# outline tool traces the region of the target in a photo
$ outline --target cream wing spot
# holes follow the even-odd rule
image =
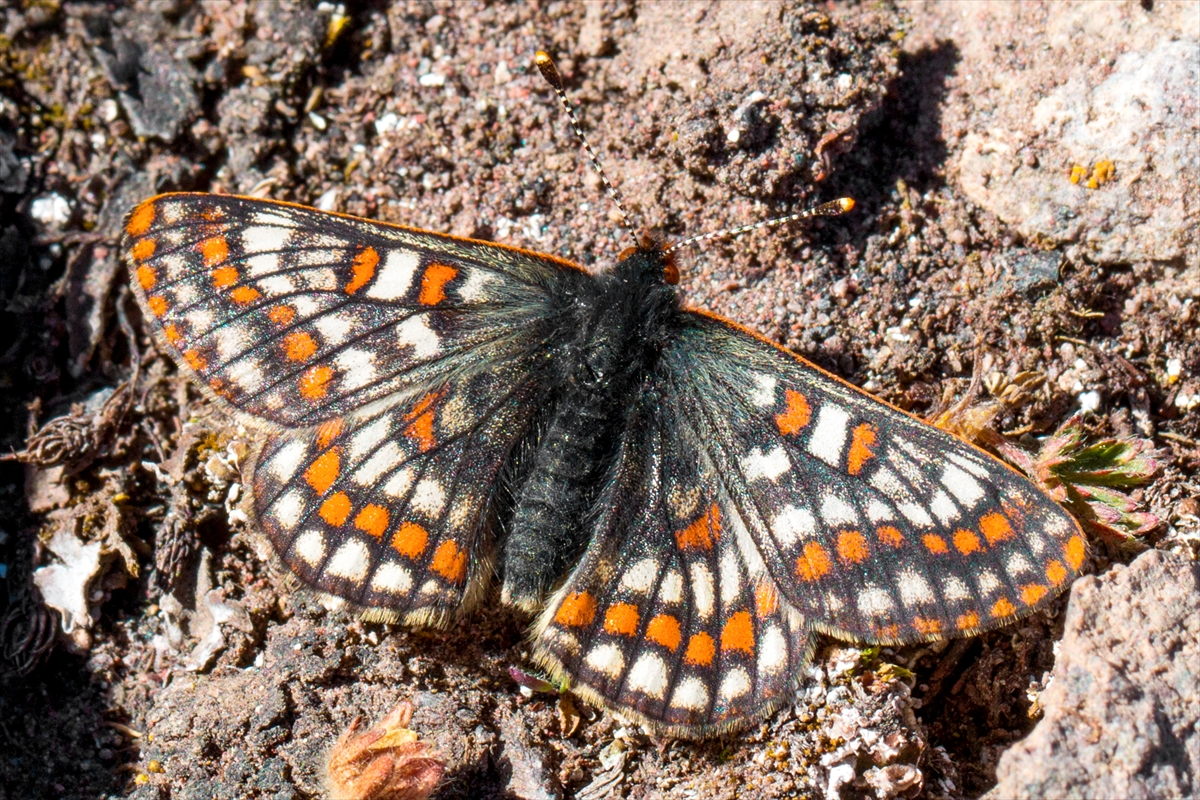
[[[781,475],[790,470],[792,465],[787,453],[782,446],[777,445],[768,452],[764,454],[760,448],[756,447],[740,460],[740,465],[747,481],[754,481],[762,479],[774,481]]]
[[[794,545],[797,541],[811,537],[816,533],[816,520],[809,510],[789,505],[782,508],[772,522],[771,528],[774,538],[781,544],[785,546]]]
[[[986,596],[992,594],[1002,586],[1001,581],[993,571],[986,569],[979,572],[976,577],[976,581],[980,594]]]
[[[353,320],[352,315],[336,312],[331,312],[316,317],[312,322],[313,327],[319,332],[327,347],[338,347],[347,340],[352,330]]]
[[[261,211],[257,211],[251,214],[251,220],[257,225],[279,227],[292,228],[296,227],[296,223],[292,218],[281,213]]]
[[[897,586],[900,595],[901,603],[905,606],[928,605],[936,602],[936,596],[927,581],[917,572],[910,570],[905,570],[898,575]]]
[[[763,632],[761,637],[758,667],[760,673],[771,674],[777,674],[785,668],[788,658],[787,642],[780,628],[776,625],[769,625]]]
[[[663,581],[660,590],[659,597],[663,602],[673,604],[681,602],[683,595],[683,575],[674,569],[668,572]]]
[[[826,492],[822,494],[820,513],[823,521],[831,527],[854,524],[858,521],[857,513],[848,502],[831,492]]]
[[[225,375],[231,383],[243,392],[250,394],[259,392],[263,387],[265,379],[265,373],[260,359],[252,355],[246,354],[225,367]]]
[[[697,676],[688,676],[678,684],[672,695],[670,702],[671,707],[686,709],[692,711],[703,711],[707,709],[709,702],[709,692],[706,684]]]
[[[366,297],[382,300],[393,300],[401,298],[410,290],[416,272],[419,266],[419,258],[416,253],[402,249],[390,249],[387,253],[373,281],[366,291]]]
[[[431,519],[436,518],[441,513],[446,501],[445,492],[440,483],[432,478],[425,478],[417,483],[410,504],[416,510],[424,514]]]
[[[985,495],[984,489],[972,476],[953,464],[945,464],[940,481],[960,503],[968,510],[972,509]]]
[[[266,462],[266,471],[281,483],[288,481],[304,463],[307,448],[302,441],[293,440],[283,446]]]
[[[304,508],[303,498],[297,490],[293,489],[281,496],[272,506],[274,518],[284,530],[291,530],[295,528],[303,514]]]
[[[1022,553],[1015,553],[1008,558],[1005,564],[1005,569],[1008,574],[1014,578],[1020,575],[1033,572],[1033,568],[1030,563]]]
[[[947,459],[959,466],[977,478],[982,479],[987,479],[989,475],[989,471],[981,464],[975,460],[959,453],[948,452],[944,454]]]
[[[440,348],[440,340],[438,336],[429,326],[424,315],[413,315],[399,323],[396,327],[397,341],[401,346],[412,346],[414,356],[418,359],[427,359],[436,355]]]
[[[663,699],[668,683],[667,668],[665,663],[661,657],[653,653],[644,653],[634,664],[630,670],[627,679],[627,685],[630,689],[647,695],[656,699]]]
[[[877,499],[872,499],[868,504],[866,511],[868,519],[875,523],[894,520],[895,513],[891,506]]]
[[[946,599],[952,601],[958,601],[969,600],[972,596],[966,584],[959,578],[952,576],[942,579],[942,585],[943,593]]]
[[[735,700],[749,693],[751,689],[751,681],[748,673],[743,667],[738,667],[729,671],[722,681],[718,690],[719,697],[727,702]]]
[[[413,483],[414,479],[414,473],[411,467],[405,466],[398,471],[388,479],[383,488],[384,493],[395,499],[401,499],[405,497]]]
[[[959,510],[947,493],[939,489],[934,493],[928,507],[943,525],[948,525],[955,521],[959,516]]]
[[[456,291],[463,300],[470,302],[478,302],[486,300],[488,296],[485,286],[493,280],[493,276],[484,270],[475,268],[466,271],[466,277]]]
[[[621,588],[630,591],[640,594],[646,594],[652,589],[658,574],[658,564],[654,559],[646,558],[637,562],[623,573],[620,583]]]
[[[706,621],[711,618],[714,608],[715,593],[712,574],[706,565],[700,562],[694,562],[690,566],[692,596],[695,607],[701,618]]]
[[[396,594],[406,594],[410,592],[413,584],[411,573],[405,566],[393,561],[387,561],[380,566],[373,576],[370,587],[375,590]]]
[[[761,408],[773,406],[775,402],[776,389],[778,381],[774,376],[758,373],[751,376],[755,384],[755,388],[750,396],[751,401],[757,406]]]
[[[923,506],[912,502],[907,502],[898,504],[898,509],[904,517],[915,524],[922,527],[932,527],[935,523]]]
[[[836,467],[840,465],[841,455],[845,445],[849,416],[847,411],[835,405],[825,404],[820,407],[816,423],[811,434],[807,448],[810,453],[831,466]]]
[[[404,459],[404,454],[398,445],[392,441],[388,441],[372,454],[353,474],[353,480],[359,485],[365,487],[373,486],[379,479],[393,467]]]
[[[894,610],[895,606],[894,602],[886,591],[876,586],[869,585],[857,592],[857,607],[860,613],[866,616],[883,616]]]
[[[289,227],[254,225],[243,229],[241,236],[243,251],[248,254],[272,253],[286,249],[292,232]]]
[[[325,568],[325,572],[336,577],[341,577],[356,583],[361,583],[366,577],[370,564],[370,553],[365,543],[355,540],[344,542],[333,555]]]
[[[743,582],[741,569],[736,553],[728,549],[723,555],[720,562],[720,594],[722,607],[727,608],[736,603],[740,599]]]
[[[590,650],[585,658],[585,663],[594,670],[614,679],[619,678],[624,672],[625,659],[619,647],[613,644],[603,644],[594,647]]]
[[[389,439],[391,431],[391,419],[387,414],[377,418],[361,428],[351,437],[347,451],[349,458],[352,462],[358,462]]]
[[[378,377],[374,354],[367,350],[356,348],[345,348],[334,358],[334,362],[338,369],[338,374],[342,376],[343,384],[346,390],[356,390],[372,384]]]
[[[309,530],[300,535],[293,546],[294,551],[312,568],[318,567],[325,554],[325,538],[319,531]]]
[[[289,275],[285,274],[274,274],[272,275],[265,275],[257,280],[258,285],[268,296],[275,297],[280,297],[289,295],[296,291],[297,287],[295,283]],[[267,258],[263,256],[261,258]]]

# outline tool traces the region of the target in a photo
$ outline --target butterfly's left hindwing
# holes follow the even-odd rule
[[[126,245],[136,296],[160,344],[249,427],[269,433],[250,474],[256,520],[282,560],[305,584],[391,618],[417,623],[444,623],[477,599],[491,570],[490,543],[483,538],[494,489],[510,453],[529,428],[545,366],[546,339],[556,326],[554,298],[587,273],[552,257],[268,201],[203,194],[163,195],[140,204],[126,220]]]

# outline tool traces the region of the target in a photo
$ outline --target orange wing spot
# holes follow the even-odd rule
[[[921,538],[925,546],[932,554],[941,555],[948,553],[948,545],[942,537],[932,534],[927,534]]]
[[[753,623],[749,611],[739,611],[730,616],[723,627],[721,635],[721,648],[722,652],[737,650],[753,656],[755,647]]]
[[[1061,562],[1057,560],[1053,560],[1046,566],[1045,574],[1052,586],[1060,586],[1067,576],[1067,571]]]
[[[755,611],[756,615],[759,619],[763,619],[775,613],[778,608],[778,595],[773,585],[764,580],[759,582],[755,590]]]
[[[890,640],[894,640],[899,638],[899,626],[895,623],[884,626],[874,626],[874,634],[881,639]]]
[[[182,337],[176,325],[174,324],[169,324],[163,327],[164,338],[173,346],[177,346]]]
[[[131,236],[140,236],[146,233],[151,226],[156,216],[156,212],[152,201],[146,201],[140,205],[130,214],[126,226],[126,232]]]
[[[912,626],[920,635],[936,635],[941,633],[942,627],[942,623],[938,620],[915,617],[912,622]]]
[[[333,371],[329,366],[317,365],[306,371],[301,377],[299,383],[299,388],[301,395],[310,400],[315,401],[324,397],[328,390],[328,384],[333,376]]]
[[[785,390],[786,410],[775,417],[776,423],[781,435],[789,435],[797,433],[807,425],[811,418],[811,407],[804,395],[790,388]]]
[[[430,265],[426,270],[422,279],[422,284],[418,299],[420,304],[428,306],[436,305],[445,299],[445,287],[448,282],[455,278],[458,272],[456,268],[436,263]]]
[[[1069,567],[1073,570],[1079,570],[1083,565],[1086,554],[1086,546],[1082,537],[1077,534],[1069,539],[1063,549],[1065,559]]]
[[[586,627],[591,625],[596,617],[597,605],[595,598],[589,592],[574,592],[566,596],[559,607],[554,618],[555,622],[566,627]]]
[[[345,523],[352,509],[352,505],[348,496],[343,492],[338,492],[327,498],[319,509],[318,513],[325,521],[334,526],[340,526]]]
[[[964,555],[968,555],[981,549],[981,543],[978,537],[971,531],[964,529],[958,529],[953,536],[953,542],[956,549]]]
[[[136,268],[136,277],[140,286],[144,291],[148,291],[154,287],[157,281],[157,273],[155,269],[149,266],[143,265]]]
[[[379,262],[379,256],[375,248],[367,247],[356,256],[352,264],[353,272],[352,278],[345,288],[346,294],[352,294],[365,285],[374,277],[376,268]]]
[[[133,245],[130,251],[132,258],[137,261],[142,261],[152,257],[156,249],[156,241],[150,237],[146,239],[142,239]]]
[[[282,327],[288,325],[293,321],[296,312],[294,307],[287,305],[278,305],[268,310],[268,316],[271,321]]]
[[[207,361],[204,356],[194,349],[183,352],[182,356],[185,362],[194,370],[198,372],[203,371],[207,368]]]
[[[304,474],[304,479],[317,494],[324,494],[333,484],[337,479],[340,473],[340,448],[334,448],[322,454],[309,465]]]
[[[400,554],[414,560],[422,556],[428,546],[429,534],[423,527],[415,523],[406,521],[402,523],[392,539],[391,546]]]
[[[228,245],[224,236],[215,236],[202,240],[197,247],[202,256],[205,267],[214,267],[225,262],[228,257]],[[220,270],[214,270],[214,279],[216,274]],[[224,288],[219,283],[216,288]]]
[[[289,360],[297,362],[305,361],[312,357],[317,351],[317,346],[311,335],[302,331],[294,331],[286,336],[282,342],[285,355]]]
[[[876,534],[880,541],[892,547],[897,548],[901,546],[905,543],[904,537],[896,527],[884,525],[876,528]]]
[[[620,603],[612,606],[608,609],[605,616],[604,627],[605,632],[616,635],[632,636],[636,634],[640,618],[637,607],[631,604]]]
[[[1036,604],[1047,595],[1049,590],[1046,586],[1039,584],[1029,584],[1021,587],[1021,601],[1025,604],[1031,606]]]
[[[972,611],[963,614],[958,617],[956,621],[956,625],[959,630],[966,630],[975,629],[980,626],[980,619],[977,613]]]
[[[354,526],[377,539],[381,539],[387,527],[389,520],[389,512],[379,505],[371,504],[358,513],[354,521]]]
[[[152,296],[147,299],[147,306],[153,315],[160,318],[165,315],[169,309],[169,305],[166,299],[161,296]]]
[[[232,291],[230,296],[233,301],[240,305],[248,305],[261,297],[261,293],[255,288],[248,286],[239,286]]]
[[[816,581],[825,575],[830,571],[831,564],[828,554],[822,546],[815,542],[810,542],[805,547],[801,556],[797,558],[796,569],[797,577],[806,582]]]
[[[339,436],[343,429],[344,423],[341,417],[324,422],[317,428],[317,444],[319,449],[325,449]]]
[[[840,532],[836,548],[840,557],[852,563],[860,563],[869,556],[866,538],[859,532],[854,530]]]
[[[993,545],[998,542],[1006,540],[1012,537],[1013,531],[1006,517],[1002,513],[994,512],[983,517],[980,521],[980,529],[989,545]]]
[[[709,551],[720,536],[720,509],[716,504],[712,504],[702,516],[685,528],[675,533],[679,550],[699,549]]]
[[[712,664],[716,653],[715,641],[708,633],[700,632],[691,636],[685,654],[685,663],[696,666],[708,666]]]
[[[867,461],[876,455],[869,449],[877,443],[877,435],[874,427],[866,423],[858,425],[854,430],[848,457],[848,472],[852,475],[858,475]]]
[[[426,452],[434,447],[436,443],[433,427],[435,418],[432,406],[442,395],[443,391],[434,391],[425,395],[404,418],[410,424],[405,428],[404,433],[407,437],[416,441],[420,452]]]
[[[233,400],[233,395],[224,381],[218,378],[211,378],[208,383],[210,389],[216,394],[221,397],[231,401]]]
[[[226,266],[213,269],[211,273],[214,288],[219,289],[227,288],[236,284],[240,278],[236,267]]]
[[[442,543],[435,552],[430,568],[449,582],[458,583],[462,581],[466,573],[466,553],[460,550],[454,541],[449,540]]]
[[[646,635],[647,639],[668,649],[673,653],[677,650],[682,640],[680,623],[674,616],[661,614],[654,617],[647,626]]]
[[[1016,609],[1012,603],[1006,598],[1001,598],[991,607],[991,615],[994,617],[1006,617],[1011,616],[1016,613]]]

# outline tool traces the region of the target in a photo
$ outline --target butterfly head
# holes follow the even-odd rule
[[[619,274],[643,283],[674,285],[679,284],[680,274],[675,254],[667,251],[666,243],[662,237],[650,232],[644,232],[638,241],[638,246],[626,248],[619,254],[616,269]]]

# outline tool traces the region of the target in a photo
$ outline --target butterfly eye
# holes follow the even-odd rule
[[[637,252],[638,248],[634,247],[628,247],[623,250],[618,254],[617,261],[620,262],[626,260]]]
[[[668,257],[665,260],[663,268],[663,280],[669,285],[677,285],[680,279],[680,272],[673,258]]]

